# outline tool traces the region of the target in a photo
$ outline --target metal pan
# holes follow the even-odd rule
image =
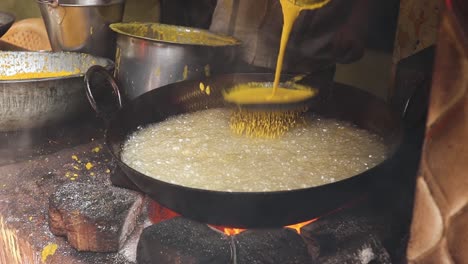
[[[345,180],[312,188],[288,191],[266,192],[226,192],[189,188],[157,180],[135,171],[120,160],[121,146],[128,136],[140,126],[161,121],[170,116],[210,108],[224,106],[220,90],[240,82],[256,82],[271,81],[274,76],[270,74],[235,74],[216,76],[201,81],[212,88],[211,96],[207,96],[199,92],[199,81],[188,81],[171,84],[146,93],[127,103],[116,112],[105,115],[109,117],[105,138],[107,146],[123,171],[139,189],[163,205],[187,217],[206,223],[225,226],[247,228],[274,227],[297,223],[311,219],[333,210],[371,190],[376,182],[389,175],[398,163],[394,158],[401,145],[403,134],[403,126],[399,115],[394,112],[382,101],[367,93],[348,86],[336,85],[328,102],[312,109],[323,115],[353,122],[357,125],[380,135],[391,148],[389,158],[377,166]],[[95,109],[100,109],[94,102],[91,90],[94,76],[99,74],[87,72],[88,94]],[[113,89],[118,92],[117,84],[113,83]],[[287,79],[291,76],[282,76]]]
[[[69,71],[74,74],[62,77],[34,78],[11,80],[0,80],[0,131],[15,131],[43,127],[59,123],[76,116],[89,108],[83,88],[84,73],[93,65],[100,65],[109,70],[113,69],[113,62],[107,59],[79,53],[61,52],[54,53],[50,52],[10,52],[0,52],[0,75],[6,76],[26,72],[30,73],[48,71],[52,72]]]
[[[9,29],[12,25],[15,20],[15,16],[12,14],[5,12],[0,11],[0,37],[2,37]]]

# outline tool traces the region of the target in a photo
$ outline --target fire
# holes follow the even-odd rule
[[[241,233],[242,232],[246,231],[247,229],[232,228],[216,226],[211,226],[214,228],[220,231],[229,236],[233,236]],[[314,219],[299,223],[291,225],[286,226],[284,227],[292,229],[294,230],[299,234],[301,234],[301,228],[309,224],[318,220],[318,218],[314,218]]]
[[[162,206],[158,203],[154,201],[151,201],[148,208],[149,215],[150,221],[154,224],[176,217],[180,215],[173,211]],[[237,235],[247,230],[248,229],[234,228],[219,226],[210,225],[211,227],[216,229],[220,231],[229,236]],[[314,219],[295,224],[286,226],[285,227],[295,230],[299,234],[301,234],[301,228],[309,224],[318,220],[320,218],[314,218]]]
[[[154,224],[179,216],[179,214],[171,210],[164,207],[155,201],[151,200],[150,199],[150,203],[149,203],[147,208],[150,221]]]
[[[307,225],[318,220],[320,218],[314,218],[314,219],[300,223],[287,226],[285,227],[293,229],[299,234],[301,234],[301,229],[302,227]]]
[[[233,236],[241,233],[242,232],[246,230],[246,229],[231,228],[227,228],[225,227],[221,229],[224,229],[220,231],[223,231],[226,235],[230,236]]]

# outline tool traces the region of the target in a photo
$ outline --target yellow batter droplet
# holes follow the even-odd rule
[[[161,68],[159,67],[157,67],[155,71],[155,76],[159,77],[161,74]]]
[[[204,92],[205,88],[205,85],[201,82],[200,81],[199,87],[202,92]]]
[[[54,243],[50,243],[52,244],[49,244],[45,247],[43,249],[41,253],[41,259],[43,263],[45,263],[48,257],[54,255],[58,247],[58,245]]]
[[[73,155],[71,156],[73,160],[78,161],[78,157],[75,155]]]
[[[96,147],[92,149],[92,152],[96,153],[100,152],[100,147]]]
[[[205,91],[207,95],[210,95],[211,91],[210,86],[207,86],[206,89],[206,91]]]
[[[87,162],[85,166],[87,170],[89,170],[94,167],[92,163],[88,162],[88,164]]]

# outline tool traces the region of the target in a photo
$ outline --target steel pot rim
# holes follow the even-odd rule
[[[64,6],[79,7],[100,6],[105,6],[117,4],[124,4],[126,0],[36,0],[38,3],[43,4],[48,4],[55,7],[56,6]]]
[[[187,46],[204,47],[217,48],[236,47],[241,45],[241,41],[231,36],[215,33],[208,30],[190,27],[171,25],[159,23],[147,22],[132,22],[128,23],[124,22],[114,23],[109,25],[110,29],[115,32],[120,36],[124,36],[141,40],[149,41],[153,43],[172,45]],[[123,25],[142,25],[146,26],[161,25],[174,28],[189,30],[195,32],[204,33],[217,38],[222,38],[226,40],[226,43],[217,45],[213,44],[189,43],[178,42],[147,37],[134,34],[125,31],[118,27]]]
[[[0,84],[24,83],[37,82],[45,82],[59,80],[63,80],[75,78],[84,78],[86,71],[81,72],[65,76],[53,77],[38,78],[18,79],[0,80]],[[89,54],[63,51],[64,52],[47,52],[49,51],[44,52],[40,51],[41,52],[31,51],[21,51],[20,54],[44,54],[44,56],[49,55],[58,54],[62,54],[80,57],[81,56],[91,56],[92,58],[100,60],[106,66],[102,66],[107,70],[112,70],[114,67],[114,62],[107,58],[94,56]],[[18,53],[16,52],[11,52],[5,51],[2,53]]]

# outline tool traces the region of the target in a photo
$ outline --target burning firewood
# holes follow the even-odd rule
[[[72,247],[80,251],[107,252],[116,252],[121,248],[129,234],[133,231],[143,206],[143,197],[137,193],[132,191],[111,186],[81,183],[74,182],[63,185],[56,190],[49,198],[49,226],[52,233],[58,236],[65,236]]]

